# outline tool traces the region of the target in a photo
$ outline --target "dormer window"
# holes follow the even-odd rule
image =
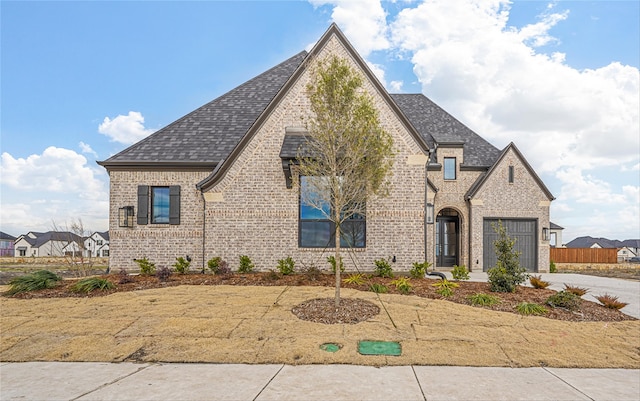
[[[456,158],[454,157],[445,157],[444,160],[444,179],[447,180],[455,180],[456,178]]]

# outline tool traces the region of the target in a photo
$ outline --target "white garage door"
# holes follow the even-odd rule
[[[537,221],[526,219],[500,219],[507,232],[508,236],[517,240],[513,248],[520,253],[520,266],[525,267],[528,272],[537,272]],[[496,265],[497,257],[495,250],[494,241],[498,240],[498,235],[493,228],[492,224],[498,225],[498,219],[484,219],[483,230],[483,270],[486,271]]]

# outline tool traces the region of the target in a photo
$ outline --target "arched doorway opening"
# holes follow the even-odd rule
[[[452,267],[459,264],[459,237],[460,239],[459,230],[460,224],[459,215],[456,210],[449,208],[444,208],[438,214],[436,220],[435,248],[436,258],[436,267]]]

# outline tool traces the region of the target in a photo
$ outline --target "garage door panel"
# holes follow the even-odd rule
[[[536,244],[537,220],[501,219],[503,225],[506,229],[509,237],[516,239],[514,250],[520,253],[520,265],[526,268],[528,272],[535,272],[537,269],[537,248]],[[483,270],[486,271],[496,265],[497,259],[494,243],[499,237],[493,228],[491,224],[498,225],[498,219],[485,219],[483,226]]]

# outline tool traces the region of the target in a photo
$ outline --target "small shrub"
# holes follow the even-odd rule
[[[454,291],[454,289],[458,287],[460,285],[458,284],[445,279],[443,280],[437,281],[436,283],[432,284],[432,286],[437,287],[436,292],[441,295],[441,296],[446,297],[453,295]]]
[[[424,261],[426,262],[414,262],[412,267],[410,270],[410,276],[413,278],[424,278],[426,274],[427,270],[431,265],[431,263]]]
[[[172,273],[170,269],[166,267],[161,267],[163,268],[158,269],[155,274],[158,279],[161,282],[167,282]]]
[[[552,260],[550,263],[550,273],[557,273],[557,269],[556,265]]]
[[[608,294],[604,294],[596,297],[595,298],[604,306],[611,309],[616,309],[618,310],[628,305],[628,303],[626,303],[619,301],[617,296],[613,296]]]
[[[212,258],[207,261],[207,266],[213,273],[214,274],[218,274],[218,269],[222,261],[221,257],[217,256]]]
[[[498,225],[492,224],[494,231],[498,234],[498,238],[494,243],[495,250],[497,257],[496,266],[488,270],[488,275],[491,291],[496,292],[515,292],[516,286],[526,281],[528,277],[525,268],[520,266],[519,259],[520,253],[514,250],[516,239],[512,239],[507,234],[507,230],[499,219]]]
[[[581,287],[568,285],[565,282],[564,287],[565,285],[565,291],[570,292],[578,296],[582,296],[586,294],[589,290],[585,288]]]
[[[359,285],[363,285],[365,282],[365,277],[362,273],[358,273],[356,274],[352,274],[347,277],[343,279],[343,282],[347,284]]]
[[[240,265],[239,264],[238,272],[243,273],[249,273],[253,271],[254,267],[255,267],[250,258],[246,255],[242,255],[239,257],[239,261]]]
[[[405,277],[401,277],[391,281],[391,284],[395,285],[396,288],[400,293],[405,294],[409,294],[412,290],[412,286],[410,283],[410,279]]]
[[[224,260],[223,259],[220,263],[216,274],[223,275],[227,275],[232,273],[231,269],[229,266],[228,262],[227,262]]]
[[[303,265],[303,269],[302,267],[301,272],[308,280],[314,281],[318,279],[322,273],[320,269],[314,264],[313,263],[309,265]]]
[[[268,280],[275,281],[280,279],[281,278],[281,274],[273,269],[269,269],[269,270],[264,279],[264,280]]]
[[[499,298],[488,294],[481,293],[477,293],[467,297],[471,304],[477,306],[491,306],[497,304],[501,302]]]
[[[543,306],[535,303],[521,302],[516,306],[516,310],[523,315],[542,315],[547,313],[547,309]]]
[[[129,283],[133,281],[130,276],[127,270],[125,269],[120,269],[119,273],[118,274],[118,283],[120,284],[124,284]]]
[[[335,256],[331,255],[332,256],[327,257],[327,261],[331,266],[331,270],[334,274],[336,271],[336,261]],[[342,258],[340,256],[340,272],[344,272],[344,266]]]
[[[289,275],[294,273],[295,271],[295,264],[294,260],[290,257],[285,258],[287,259],[282,259],[278,260],[278,265],[277,267],[279,272],[284,275]]]
[[[140,259],[136,259],[135,261],[138,265],[140,269],[140,274],[143,275],[151,275],[155,274],[156,267],[154,263],[150,262],[146,256],[144,258]]]
[[[541,275],[535,276],[537,275],[530,275],[529,280],[533,288],[539,289],[543,289],[547,288],[550,284],[549,282],[542,280]]]
[[[182,257],[178,257],[177,259],[176,257],[176,263],[173,264],[174,269],[175,267],[176,272],[181,274],[185,274],[188,272],[190,264],[190,261],[189,261]]]
[[[388,291],[388,287],[383,284],[376,283],[372,283],[369,288],[372,292],[379,293],[387,293]]]
[[[8,295],[14,295],[20,293],[34,291],[54,287],[61,278],[54,273],[47,270],[40,270],[28,275],[13,278],[9,283],[10,286],[7,292]]]
[[[393,278],[394,276],[391,265],[390,264],[388,260],[384,259],[377,259],[379,260],[374,260],[375,268],[375,275],[379,277],[388,278]]]
[[[553,307],[558,307],[565,308],[570,310],[574,310],[578,308],[580,304],[580,297],[570,292],[562,290],[558,292],[547,298],[546,303],[547,304]]]
[[[461,265],[461,266],[454,265],[454,266],[451,272],[452,274],[453,279],[458,280],[469,280],[469,273],[465,265]]]
[[[97,277],[88,278],[82,279],[77,282],[70,287],[71,292],[84,293],[89,293],[95,290],[106,290],[114,288],[115,286],[113,283],[106,279]]]

